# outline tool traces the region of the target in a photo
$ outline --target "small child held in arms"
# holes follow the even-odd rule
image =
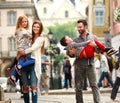
[[[61,38],[60,43],[61,45],[67,47],[65,48],[67,51],[67,55],[71,56],[69,57],[85,58],[90,58],[95,55],[94,54],[95,47],[98,47],[101,51],[106,52],[113,52],[115,51],[111,48],[106,48],[102,43],[97,40],[90,40],[80,43],[76,43],[72,40],[73,39],[67,36],[65,36]]]

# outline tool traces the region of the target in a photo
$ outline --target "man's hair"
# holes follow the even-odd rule
[[[89,25],[87,24],[87,20],[80,19],[77,21],[77,25],[79,23],[83,23],[84,27],[85,26]]]
[[[66,40],[66,36],[63,36],[60,40],[60,44],[63,46],[67,46]]]

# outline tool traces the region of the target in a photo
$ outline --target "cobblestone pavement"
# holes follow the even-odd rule
[[[72,94],[68,95],[40,95],[38,100],[39,102],[37,103],[76,103],[75,100],[75,94]],[[10,98],[12,101],[12,103],[25,103],[22,101],[24,100],[20,98],[20,93],[5,93],[5,98]],[[110,93],[102,93],[101,95],[102,101],[102,103],[114,103],[110,98]],[[84,98],[84,103],[93,103],[92,94],[83,94]],[[120,93],[118,93],[117,97],[120,97]],[[119,101],[118,103],[120,103]]]

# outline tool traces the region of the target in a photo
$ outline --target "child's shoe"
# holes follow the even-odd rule
[[[19,76],[21,75],[21,68],[17,68],[19,67],[17,65],[16,68],[15,68]]]
[[[9,78],[8,76],[8,79],[9,83],[15,87],[16,86],[15,81],[12,77],[11,75]]]

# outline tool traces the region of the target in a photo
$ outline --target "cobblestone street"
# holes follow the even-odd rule
[[[39,96],[39,102],[37,103],[76,103],[75,100],[75,94],[72,94],[68,95],[43,95]],[[20,98],[20,93],[5,93],[5,98],[11,98],[12,102],[13,103],[25,103],[22,101],[24,100]],[[103,93],[101,94],[102,102],[103,103],[113,103],[113,102],[110,98],[110,93]],[[84,98],[84,103],[93,103],[92,94],[83,94]],[[118,93],[117,97],[120,97],[120,93]]]

